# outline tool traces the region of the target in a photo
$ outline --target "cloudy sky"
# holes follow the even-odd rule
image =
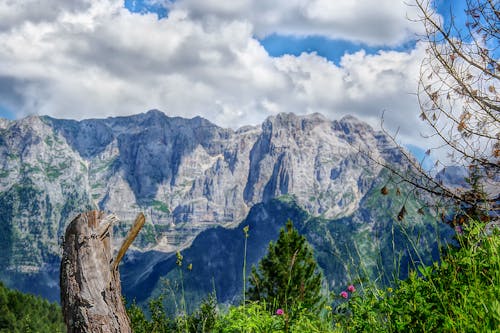
[[[392,132],[398,128],[402,142],[425,148],[419,133],[424,130],[418,119],[418,107],[415,96],[419,67],[425,49],[416,36],[422,32],[422,25],[408,20],[417,16],[416,10],[403,0],[173,0],[0,0],[0,117],[16,119],[33,114],[76,119],[134,114],[157,108],[169,115],[189,117],[200,115],[221,126],[236,128],[243,125],[260,123],[268,116],[282,112],[301,114],[319,112],[334,120],[350,113],[378,128],[381,115],[385,110],[386,125]],[[439,8],[448,8],[450,0],[438,0]]]

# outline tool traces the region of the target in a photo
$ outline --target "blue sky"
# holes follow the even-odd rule
[[[18,1],[0,5],[0,80],[0,118],[17,119],[33,114],[76,119],[127,115],[158,109],[169,115],[187,117],[202,116],[221,126],[234,128],[261,123],[264,119],[280,112],[293,112],[299,115],[318,112],[333,120],[351,114],[379,128],[382,112],[387,129],[393,133],[399,129],[399,141],[425,151],[430,144],[423,143],[421,135],[426,129],[418,119],[419,109],[415,96],[420,64],[424,54],[424,46],[418,43],[416,36],[423,31],[422,26],[407,19],[418,14],[405,0],[312,0],[305,2],[298,0],[255,1],[247,0],[222,1],[212,0],[105,0],[90,2],[83,0],[25,0],[22,6]],[[451,0],[438,0],[438,9],[446,18]],[[464,1],[453,1],[454,6]]]
[[[383,46],[372,46],[365,44],[357,43],[346,40],[335,40],[327,38],[323,36],[307,36],[303,37],[293,36],[286,36],[275,34],[271,35],[259,40],[270,56],[277,57],[287,54],[298,56],[303,52],[311,53],[314,52],[320,56],[338,64],[343,56],[347,53],[354,53],[363,49],[368,54],[375,54],[381,51],[388,51],[392,50],[401,51],[408,51],[415,47],[416,40],[411,40],[395,47]]]
[[[161,3],[142,0],[124,0],[124,7],[134,13],[144,14],[147,13],[153,13],[157,14],[159,20],[168,16],[168,8]]]
[[[7,109],[7,108],[0,105],[0,116],[1,118],[5,118],[11,120],[15,119],[15,114]]]

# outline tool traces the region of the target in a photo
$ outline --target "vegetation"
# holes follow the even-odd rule
[[[498,228],[491,234],[485,233],[485,224],[473,221],[456,235],[460,246],[455,248],[449,248],[447,254],[443,256],[441,263],[435,263],[430,266],[420,266],[418,270],[411,273],[408,279],[396,282],[396,287],[382,290],[370,284],[335,308],[335,320],[346,332],[494,332],[500,327],[500,260],[499,256],[500,246],[500,234]]]
[[[65,332],[65,327],[63,321],[61,309],[57,304],[51,303],[39,297],[22,293],[18,291],[7,289],[0,281],[0,332],[5,333],[27,333],[25,332],[48,333]]]
[[[152,203],[153,208],[156,210],[160,211],[164,213],[170,214],[170,210],[167,204],[161,201],[155,200]]]
[[[456,244],[447,248],[440,261],[428,266],[420,266],[411,272],[408,279],[395,281],[392,287],[382,288],[373,281],[366,281],[358,277],[351,285],[323,297],[323,306],[314,308],[295,301],[286,308],[279,297],[255,300],[223,310],[216,302],[215,294],[210,295],[191,316],[184,313],[173,319],[166,317],[161,297],[152,300],[149,304],[150,320],[135,303],[128,309],[135,332],[307,332],[483,332],[494,331],[500,327],[500,230],[487,228],[484,222],[472,221],[456,233]],[[287,290],[289,283],[286,279],[278,282],[277,289]],[[281,238],[287,238],[285,230]],[[279,261],[277,268],[284,266]]]
[[[494,332],[500,325],[500,230],[480,221],[472,220],[461,229],[457,229],[456,244],[445,249],[440,261],[428,266],[420,266],[411,272],[408,279],[394,281],[393,287],[381,288],[374,282],[356,278],[352,284],[322,297],[324,305],[313,309],[298,301],[289,305],[287,310],[277,298],[267,300],[262,299],[227,308],[217,302],[215,293],[208,295],[197,310],[190,314],[183,311],[176,317],[170,318],[165,313],[162,296],[150,301],[147,314],[133,302],[127,309],[135,333],[176,332],[428,332]],[[38,297],[7,289],[0,282],[0,332],[64,332],[60,308]],[[293,233],[289,222],[287,231],[283,230],[282,239]],[[284,280],[283,287],[290,283]]]
[[[274,304],[285,311],[294,309],[299,305],[315,311],[321,302],[321,275],[318,271],[318,267],[311,248],[304,236],[300,235],[294,227],[292,222],[288,219],[285,229],[281,229],[277,243],[270,242],[267,255],[259,261],[258,268],[253,267],[250,279],[251,285],[247,293],[249,301],[263,301],[269,304]]]
[[[204,300],[199,308],[188,315],[181,254],[176,255],[181,289],[180,311],[174,318],[166,315],[163,294],[151,300],[146,313],[134,302],[127,309],[135,332],[401,332],[495,332],[500,328],[500,233],[494,209],[500,199],[495,191],[485,193],[483,185],[498,177],[500,162],[499,103],[498,24],[500,20],[498,2],[487,0],[467,0],[467,24],[463,28],[452,22],[443,22],[433,9],[432,2],[428,0],[416,0],[415,4],[421,11],[421,20],[426,30],[423,40],[428,44],[427,58],[423,61],[418,95],[422,112],[420,116],[453,154],[451,162],[468,166],[470,190],[464,191],[447,188],[407,155],[411,173],[391,169],[397,182],[404,181],[412,185],[396,217],[399,222],[410,221],[413,214],[426,214],[430,207],[411,207],[407,201],[411,194],[417,199],[420,189],[434,195],[438,202],[448,198],[458,213],[451,221],[456,230],[455,243],[441,249],[441,258],[425,266],[417,248],[421,243],[410,242],[407,258],[413,268],[405,280],[396,274],[389,287],[381,285],[379,279],[353,272],[351,282],[329,294],[321,291],[322,281],[311,249],[290,222],[280,232],[278,240],[270,243],[268,253],[252,271],[247,301],[227,308],[217,302],[215,291]],[[57,306],[35,297],[8,290],[0,284],[0,332],[63,332],[61,315]],[[392,192],[385,186],[380,189],[381,197],[374,199],[373,205],[379,205]],[[245,230],[243,284],[246,289],[246,264],[248,229]],[[157,210],[168,213],[168,208],[157,202]],[[398,236],[392,229],[393,245],[399,245]],[[445,210],[435,214],[445,220]],[[397,196],[402,196],[399,185],[395,190]],[[401,261],[397,261],[394,269],[401,268]],[[290,201],[292,197],[284,196],[281,200]],[[348,257],[341,269],[346,269]],[[187,268],[190,272],[193,267],[190,263]],[[444,167],[442,160],[437,166]],[[318,233],[325,237],[326,232]]]

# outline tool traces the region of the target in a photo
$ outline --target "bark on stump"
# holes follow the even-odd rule
[[[60,275],[61,299],[64,319],[69,333],[91,332],[96,333],[126,333],[131,332],[130,322],[122,300],[120,278],[118,268],[119,260],[113,260],[111,250],[111,236],[112,224],[118,219],[113,215],[106,215],[102,212],[92,211],[77,216],[66,229]],[[141,228],[144,223],[144,215],[139,214],[135,224],[129,233],[119,252],[120,259]]]

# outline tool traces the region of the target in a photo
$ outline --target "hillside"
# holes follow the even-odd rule
[[[31,332],[44,333],[52,333],[65,332],[66,330],[62,317],[62,313],[60,307],[41,298],[6,288],[0,281],[0,332],[19,333]]]

